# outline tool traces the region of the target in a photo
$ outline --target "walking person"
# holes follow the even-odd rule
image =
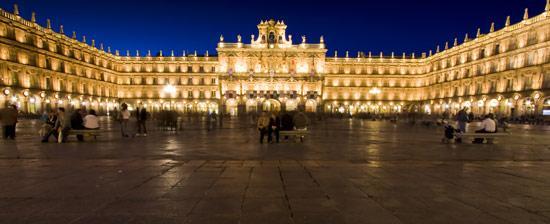
[[[456,118],[458,125],[458,129],[459,129],[461,134],[466,133],[466,129],[468,121],[469,121],[468,115],[466,111],[467,108],[465,106],[463,109],[458,112]],[[457,137],[455,141],[458,143],[460,143],[462,142],[462,138],[458,137]]]
[[[137,136],[147,136],[147,132],[146,123],[148,117],[146,108],[141,104],[140,105],[140,109],[139,107],[136,111],[137,125],[138,132],[137,130]]]
[[[129,120],[131,116],[130,112],[129,112],[127,104],[123,103],[121,106],[121,110],[119,114],[119,119],[121,126],[121,133],[122,137],[129,137],[128,132],[128,126]]]
[[[5,139],[9,139],[7,138],[14,140],[16,136],[15,137],[16,132],[15,134],[16,123],[18,122],[17,118],[18,112],[15,105],[9,105],[9,106],[0,110],[0,124],[2,125],[3,133],[3,138]]]
[[[279,143],[279,136],[281,124],[281,122],[279,117],[276,113],[272,113],[271,117],[270,118],[268,129],[268,141],[269,143],[273,143],[273,137],[275,137],[276,143]]]
[[[260,133],[260,144],[264,144],[263,143],[264,136],[268,133],[268,128],[270,121],[270,119],[266,112],[262,112],[261,116],[258,119],[257,123],[257,127]]]

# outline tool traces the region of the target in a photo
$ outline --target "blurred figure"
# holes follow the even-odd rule
[[[302,130],[306,130],[309,123],[309,121],[307,117],[304,113],[300,111],[301,112],[296,113],[293,118],[294,125],[295,129]]]
[[[457,113],[456,118],[458,125],[458,131],[459,129],[461,133],[466,133],[467,124],[469,120],[468,115],[466,111],[467,108],[465,107]],[[462,141],[462,139],[458,137],[457,137],[456,141],[457,143],[461,143]]]
[[[99,120],[96,114],[95,110],[91,109],[87,115],[83,118],[84,124],[84,128],[94,130],[99,129]]]
[[[18,113],[17,108],[15,105],[10,105],[0,110],[0,124],[2,125],[3,133],[3,138],[5,139],[9,139],[7,138],[14,140],[16,136],[15,130],[16,126],[17,121],[18,123],[17,117]]]
[[[131,115],[128,109],[128,108],[127,104],[123,103],[121,106],[121,110],[119,114],[119,119],[121,126],[121,133],[122,137],[129,137],[128,132],[128,126],[129,120]]]
[[[494,118],[493,114],[489,113],[491,114],[486,115],[484,120],[481,123],[481,129],[477,130],[476,133],[495,133],[497,132],[497,128],[496,123],[493,118]],[[484,139],[485,138],[476,138],[472,143],[480,144],[483,143]]]
[[[279,117],[276,113],[272,113],[269,121],[268,132],[268,141],[269,143],[273,143],[273,137],[275,137],[276,143],[279,143],[279,137],[281,122]]]
[[[84,125],[83,125],[84,123],[82,113],[83,115],[82,109],[76,109],[72,114],[70,118],[71,126],[72,129],[76,130],[80,130],[85,129]],[[79,134],[80,135],[76,135],[78,141],[84,141],[84,136]]]
[[[258,119],[257,123],[257,127],[260,133],[260,144],[264,143],[263,142],[264,137],[268,132],[268,128],[270,121],[270,119],[266,112],[264,111]]]
[[[146,108],[142,105],[144,104],[140,104],[140,108],[137,108],[136,112],[137,124],[137,128],[138,130],[136,135],[139,136],[147,136],[147,132],[146,123],[148,117]]]

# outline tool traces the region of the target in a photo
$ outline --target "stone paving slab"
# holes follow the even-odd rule
[[[499,139],[495,145],[440,144],[441,130],[437,128],[411,127],[404,124],[393,124],[382,122],[346,121],[334,120],[315,124],[305,143],[284,142],[279,144],[257,144],[257,134],[253,128],[234,128],[230,122],[225,129],[206,131],[199,129],[175,133],[153,132],[147,137],[128,139],[118,137],[115,126],[97,141],[41,144],[32,131],[23,129],[17,141],[0,142],[0,223],[236,223],[332,223],[550,223],[550,138],[546,129],[519,127],[515,129],[513,138]]]

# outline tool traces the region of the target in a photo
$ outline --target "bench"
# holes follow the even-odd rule
[[[457,134],[456,138],[457,137],[462,138],[483,138],[487,140],[487,144],[493,144],[493,140],[496,138],[503,137],[507,137],[511,135],[511,133],[509,132],[498,132],[496,133],[469,133]]]
[[[291,130],[279,131],[279,135],[282,137],[285,136],[289,136],[293,137],[297,140],[299,138],[301,143],[302,142],[303,142],[304,137],[310,133],[306,130],[308,129],[300,129],[298,130]]]
[[[85,136],[92,137],[97,140],[97,136],[100,136],[103,132],[102,130],[98,129],[83,129],[75,130],[77,129],[72,129],[68,131],[67,136],[74,135],[81,135]]]

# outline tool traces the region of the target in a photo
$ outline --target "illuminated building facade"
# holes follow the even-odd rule
[[[269,20],[260,22],[257,34],[251,36],[245,44],[240,35],[235,42],[227,42],[222,35],[217,45],[217,55],[190,53],[176,54],[172,51],[165,54],[161,51],[153,56],[150,52],[136,53],[113,51],[92,40],[89,44],[83,36],[79,41],[73,31],[71,37],[64,34],[63,27],[54,32],[48,19],[45,28],[36,23],[35,15],[29,20],[20,17],[17,5],[12,13],[0,9],[0,104],[17,103],[23,112],[38,113],[48,108],[86,106],[105,113],[124,102],[132,107],[141,103],[153,111],[172,109],[185,112],[223,111],[232,115],[267,110],[304,110],[310,112],[387,114],[408,111],[436,114],[445,112],[454,113],[462,107],[469,107],[476,115],[491,112],[506,116],[516,116],[528,114],[540,114],[544,105],[550,105],[550,5],[548,2],[545,12],[530,18],[526,9],[523,21],[512,25],[508,16],[504,28],[496,30],[493,22],[490,30],[484,33],[479,30],[475,36],[466,36],[460,45],[458,39],[421,55],[409,54],[359,53],[355,57],[346,52],[342,56],[328,55],[323,37],[312,45],[303,35],[295,44],[291,35],[286,34],[286,24],[282,21]]]

